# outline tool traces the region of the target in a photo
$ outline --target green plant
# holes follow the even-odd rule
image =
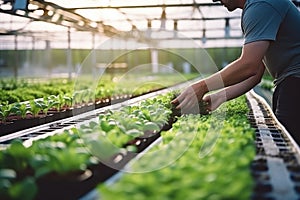
[[[44,114],[46,115],[48,114],[48,110],[57,106],[58,104],[54,95],[52,95],[46,98],[47,97],[45,97],[42,104]]]
[[[13,105],[8,103],[9,102],[5,102],[2,104],[0,104],[0,117],[3,123],[5,123],[7,119],[7,118],[10,114],[12,111]]]
[[[71,108],[72,107],[73,99],[71,95],[66,94],[64,95],[63,96],[63,97],[65,105],[66,106],[69,108]]]
[[[0,90],[0,104],[2,104],[4,102],[8,102],[10,104],[17,102],[21,101],[20,100],[20,98],[16,94],[11,92],[11,91]]]
[[[82,96],[82,102],[80,102],[80,103],[84,102],[82,103],[87,103],[92,102],[93,99],[94,101],[94,96],[95,96],[94,92],[90,89],[86,89],[82,91],[81,90]]]
[[[147,131],[157,133],[166,122],[170,114],[170,95],[162,95],[156,98],[149,99],[140,104],[125,107],[119,110],[110,110],[105,113],[99,115],[99,121],[93,121],[78,128],[73,128],[52,136],[34,141],[31,146],[25,148],[21,141],[14,141],[10,147],[1,151],[0,158],[0,176],[3,169],[10,169],[6,174],[7,177],[11,176],[0,183],[0,194],[1,192],[1,183],[4,188],[16,188],[13,193],[10,192],[4,193],[10,197],[23,194],[24,189],[31,185],[35,192],[35,181],[48,175],[58,174],[62,175],[85,170],[88,166],[96,164],[100,161],[94,157],[107,159],[121,151],[136,151],[135,146],[123,146],[131,140],[141,136]],[[56,101],[58,96],[52,96],[43,100],[34,100],[30,101],[30,111],[37,116],[40,111],[44,109],[49,102],[44,102],[51,100]],[[14,105],[20,110],[21,104]],[[63,94],[59,98],[64,99]],[[13,172],[17,175],[13,178]],[[35,194],[27,194],[31,197]]]
[[[37,193],[38,189],[37,185],[34,178],[32,177],[28,177],[22,180],[18,181],[13,178],[9,177],[10,178],[6,177],[5,178],[0,176],[0,193],[1,199],[5,200],[16,199],[30,200],[34,199]]]
[[[90,156],[89,153],[82,148],[76,147],[71,147],[60,141],[55,142],[53,141],[44,141],[37,143],[32,147],[35,149],[35,159],[31,159],[31,165],[35,168],[35,177],[41,177],[47,174],[54,173],[60,174],[64,174],[72,172],[86,170]]]
[[[32,100],[28,103],[30,103],[30,111],[36,119],[37,116],[38,118],[39,113],[46,107],[43,101],[41,100]]]
[[[0,167],[3,168],[11,169],[15,170],[18,174],[25,170],[29,168],[29,162],[28,162],[32,157],[34,155],[30,148],[26,148],[22,143],[22,142],[18,140],[14,140],[6,150],[1,152],[0,157]]]
[[[131,165],[131,170],[137,173],[129,173],[125,174],[116,183],[111,185],[99,184],[98,189],[102,199],[128,199],[132,200],[151,199],[168,199],[181,200],[187,197],[192,200],[205,199],[250,199],[253,187],[253,182],[250,170],[250,165],[255,155],[254,136],[254,132],[249,123],[246,116],[249,111],[245,102],[245,96],[241,98],[227,102],[220,107],[213,115],[182,115],[173,126],[170,130],[160,133],[164,141],[150,149],[150,153],[142,157]],[[226,115],[221,123],[219,116],[226,111]],[[208,149],[210,150],[203,156],[202,152]]]
[[[29,200],[33,199],[37,192],[37,187],[35,182],[35,178],[33,177],[33,173],[31,173],[31,168],[29,162],[34,156],[33,152],[28,148],[24,147],[21,141],[15,140],[11,144],[7,149],[2,151],[0,155],[0,193],[1,199],[24,199]]]
[[[77,91],[75,92],[74,93],[72,97],[73,101],[72,103],[74,104],[72,105],[78,105],[83,102],[84,96],[82,92],[81,91]]]
[[[61,111],[63,107],[65,104],[65,99],[63,98],[63,94],[60,94],[56,96],[52,95],[50,97],[51,100],[56,102],[54,106],[54,108],[55,108],[59,111]]]
[[[29,112],[30,108],[26,103],[21,103],[17,102],[19,103],[14,103],[13,106],[13,111],[16,115],[21,116],[22,119],[25,119],[28,112]]]

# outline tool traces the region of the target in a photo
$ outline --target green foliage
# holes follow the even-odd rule
[[[89,158],[89,154],[85,151],[81,151],[85,149],[78,147],[73,147],[67,146],[65,142],[59,141],[55,141],[57,142],[47,140],[42,142],[35,143],[32,147],[35,152],[35,159],[31,159],[31,164],[35,169],[35,173],[36,177],[42,176],[48,173],[52,173],[54,172],[60,174],[64,174],[76,171],[86,170],[88,162],[87,161]]]
[[[170,130],[162,133],[163,142],[156,146],[150,150],[153,156],[144,156],[132,165],[132,171],[142,171],[145,173],[130,173],[124,174],[119,181],[112,185],[99,185],[98,188],[102,199],[128,199],[132,200],[155,199],[170,199],[179,200],[188,198],[189,200],[208,199],[249,199],[251,195],[253,186],[253,182],[250,170],[250,164],[255,155],[254,136],[254,130],[251,128],[246,116],[248,111],[244,96],[241,98],[228,102],[218,109],[214,114],[206,116],[198,115],[186,115],[179,117],[177,121]],[[220,115],[226,111],[225,117],[221,123],[220,119]],[[162,165],[166,160],[174,158],[168,165]],[[154,168],[160,165],[165,166],[158,169]],[[181,148],[183,155],[179,154]],[[205,150],[209,150],[204,154]]]
[[[38,189],[36,185],[36,180],[50,173],[65,174],[85,170],[88,166],[97,162],[83,146],[79,136],[71,131],[65,131],[63,133],[35,141],[33,143],[30,147],[25,147],[22,142],[15,140],[11,144],[7,149],[1,151],[0,158],[0,191],[1,199],[34,199]]]
[[[43,112],[46,116],[47,114],[49,109],[57,107],[58,103],[59,104],[57,100],[56,102],[56,97],[54,95],[50,95],[52,96],[44,97],[43,102]]]
[[[21,142],[17,140],[16,141],[15,139],[9,147],[9,148],[4,151],[1,152],[0,157],[0,168],[3,169],[13,169],[18,175],[29,168],[29,163],[28,161],[32,158],[33,154],[34,153],[30,150],[32,149],[25,148]]]
[[[28,82],[23,79],[18,79],[18,80],[11,78],[7,79],[1,79],[0,82],[0,90],[7,90],[7,91],[16,89],[20,87],[22,88],[27,87],[28,87]]]
[[[10,196],[10,198],[15,199],[29,200],[34,199],[35,195],[36,196],[38,189],[37,185],[36,185],[35,181],[32,177],[28,177],[21,181],[14,184],[9,188],[8,187],[8,192]]]
[[[19,98],[21,102],[24,101],[32,100],[35,99],[42,98],[48,95],[40,90],[40,89],[30,87],[28,88],[18,88],[14,90],[14,94],[16,94]]]
[[[45,108],[44,102],[41,100],[31,100],[30,103],[30,111],[33,115],[34,117],[38,117],[39,113]]]
[[[151,198],[156,199],[182,199],[188,195],[190,199],[232,199],[239,198],[246,199],[251,195],[252,181],[249,171],[249,165],[255,153],[253,142],[253,131],[248,123],[246,115],[249,111],[244,96],[225,103],[214,113],[217,115],[185,115],[178,118],[172,129],[161,133],[163,139],[161,144],[152,149],[151,152],[166,149],[167,151],[160,151],[152,157],[140,159],[137,165],[133,165],[134,169],[146,169],[175,156],[175,162],[161,169],[151,172],[126,175],[116,184],[111,187],[99,186],[101,193],[105,199],[146,199]],[[130,140],[143,135],[146,131],[158,132],[168,120],[171,114],[171,106],[170,101],[175,96],[174,92],[148,99],[136,105],[126,106],[119,110],[111,110],[99,115],[99,121],[93,121],[78,128],[73,128],[56,135],[35,141],[26,149],[20,141],[15,141],[6,149],[0,153],[0,193],[2,198],[17,199],[21,196],[25,199],[33,199],[37,191],[35,183],[37,179],[53,173],[66,174],[73,171],[84,170],[90,165],[99,162],[96,158],[107,159],[119,152],[124,150],[124,145]],[[176,153],[182,148],[185,149],[182,156],[176,157]],[[219,114],[226,113],[223,123],[220,122]],[[136,151],[135,146],[127,146],[126,151]],[[38,102],[32,101],[31,104],[45,104],[42,100]],[[205,156],[199,157],[199,152],[206,152]],[[27,194],[23,194],[29,187],[33,188]],[[32,172],[26,176],[22,175],[28,170]],[[43,105],[37,105],[38,109],[43,109]],[[50,100],[56,101],[53,95]],[[19,104],[14,105],[20,109]],[[225,190],[219,188],[230,188]]]
[[[140,103],[140,105],[126,106],[120,109],[121,110],[109,111],[99,115],[99,124],[86,127],[81,127],[80,132],[96,132],[101,135],[105,136],[111,143],[120,148],[124,146],[125,143],[134,138],[143,136],[146,132],[150,132],[155,133],[159,132],[164,125],[167,124],[171,113],[170,106],[170,102],[172,95],[168,94],[166,95],[162,95],[152,99],[148,99]]]
[[[107,159],[121,151],[136,151],[137,147],[130,145],[125,147],[126,143],[135,138],[141,136],[148,131],[156,133],[160,130],[163,124],[167,122],[170,114],[170,110],[169,106],[172,95],[162,95],[156,98],[147,100],[139,105],[127,106],[119,110],[111,110],[106,113],[99,115],[99,121],[93,121],[78,128],[73,128],[52,136],[33,141],[31,146],[25,147],[22,142],[17,140],[13,141],[9,147],[1,151],[0,158],[0,191],[1,197],[9,199],[20,199],[20,195],[25,199],[33,199],[37,192],[36,181],[51,174],[59,174],[63,175],[74,172],[84,171],[87,167],[98,163],[99,159]],[[52,101],[57,101],[56,96],[52,96],[48,99],[35,100],[30,101],[30,111],[35,114],[48,108],[45,102]],[[17,114],[25,104],[13,104],[18,109]],[[26,194],[23,193],[30,188],[32,189]],[[63,95],[59,95],[59,98],[63,99]]]
[[[265,78],[263,79],[262,80],[259,84],[260,87],[264,89],[268,90],[272,92],[274,92],[274,84],[272,80],[266,79]]]
[[[6,122],[7,117],[9,116],[12,111],[13,107],[13,105],[12,104],[8,104],[8,102],[4,102],[6,103],[0,104],[0,120],[1,118],[2,122]]]
[[[11,180],[13,176],[8,177],[7,175],[10,174],[14,174],[13,171],[5,169],[6,170],[0,170],[0,193],[1,199],[6,200],[17,200],[21,199],[28,200],[32,200],[36,196],[38,189],[36,184],[33,178],[31,177],[25,178],[25,179],[18,182],[15,182]],[[5,172],[6,176],[2,176]]]
[[[184,76],[187,80],[195,77],[199,74],[193,74],[183,75],[182,77],[175,74],[168,74],[168,79],[166,79],[164,74],[151,75],[152,81],[151,83],[145,83],[143,82],[137,83],[136,75],[129,76],[121,82],[119,82],[112,80],[110,75],[104,74],[94,88],[95,83],[91,83],[90,77],[80,79],[80,84],[74,88],[75,81],[68,81],[64,79],[44,80],[19,80],[9,79],[1,80],[3,89],[0,90],[0,103],[8,101],[9,105],[16,102],[22,102],[42,98],[48,98],[53,95],[58,96],[67,96],[71,98],[74,104],[78,104],[90,102],[94,100],[123,96],[124,95],[130,96],[139,95],[158,89],[162,89],[162,85],[166,87],[183,81]],[[120,75],[116,74],[114,79],[118,80]],[[142,84],[142,88],[138,86]],[[149,76],[146,73],[145,76]]]
[[[34,100],[32,99],[43,98],[52,95],[64,94],[68,92],[72,92],[72,90],[73,86],[71,82],[68,82],[63,79],[61,80],[53,80],[46,82],[37,82],[30,79],[27,80],[23,79],[19,80],[11,79],[5,79],[0,81],[0,88],[2,88],[0,91],[0,102],[4,102],[7,101],[11,104],[16,102]]]
[[[13,111],[16,115],[21,116],[22,120],[23,119],[25,118],[27,113],[30,111],[30,107],[25,103],[21,103],[17,102],[18,103],[14,103],[13,106]]]
[[[20,100],[19,96],[17,94],[10,91],[0,90],[0,104],[6,102],[10,103],[19,102]]]

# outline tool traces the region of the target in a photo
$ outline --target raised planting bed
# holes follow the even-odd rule
[[[92,83],[87,80],[83,80],[80,84],[71,83],[67,82],[66,86],[62,87],[64,84],[58,81],[49,84],[43,83],[44,84],[39,83],[35,84],[31,83],[15,83],[9,85],[16,85],[13,87],[5,86],[1,96],[4,100],[0,100],[0,136],[5,135],[48,123],[74,116],[83,113],[118,103],[159,90],[163,89],[164,87],[176,84],[181,81],[178,77],[168,76],[168,80],[166,81],[164,76],[159,75],[155,76],[151,76],[151,83],[143,83],[143,87],[139,87],[139,83],[133,83],[134,77],[131,77],[121,83],[114,82],[105,76],[97,85],[97,87],[92,91],[91,89],[95,83]],[[17,99],[9,96],[24,95],[24,99],[19,96]],[[35,93],[39,87],[39,91],[44,91],[34,95],[30,95]],[[188,78],[194,77],[196,75],[189,75]],[[164,80],[164,84],[160,83]],[[55,85],[59,85],[58,89]],[[7,96],[7,100],[3,98]]]
[[[66,96],[60,95],[56,96],[52,95],[49,98],[33,100],[29,102],[18,103],[8,104],[4,104],[0,105],[0,109],[2,114],[0,125],[0,136],[6,135],[12,133],[14,133],[26,129],[38,126],[56,121],[74,116],[97,109],[103,107],[107,106],[112,104],[111,99],[107,99],[99,100],[94,103],[84,103],[80,104],[72,105],[72,98]],[[119,98],[119,101],[125,101],[126,99]]]
[[[247,101],[242,98],[243,106],[235,100],[230,102],[225,109],[218,110],[219,116],[214,114],[210,116],[183,116],[174,124],[172,129],[161,133],[162,138],[143,155],[135,159],[124,168],[123,172],[111,178],[103,184],[99,184],[96,190],[89,193],[81,200],[96,199],[190,199],[242,199],[265,200],[300,199],[299,185],[300,149],[293,139],[272,113],[271,109],[264,99],[252,91],[246,94]],[[250,110],[244,110],[245,103]],[[222,117],[222,112],[226,114],[226,118]],[[216,119],[217,121],[210,121]]]
[[[98,198],[102,200],[111,199],[133,200],[152,199],[176,199],[180,200],[185,199],[193,200],[206,199],[250,199],[254,185],[254,181],[251,171],[251,164],[255,157],[255,133],[248,120],[247,116],[249,109],[247,105],[245,96],[238,99],[230,101],[225,104],[212,114],[207,116],[197,115],[183,115],[175,122],[170,130],[161,133],[162,138],[159,144],[155,145],[144,154],[129,165],[127,165],[119,179],[98,185]]]
[[[18,140],[11,141],[9,146],[1,151],[0,158],[0,194],[2,199],[77,199],[92,189],[98,184],[106,180],[125,166],[128,162],[142,151],[159,137],[161,131],[170,128],[170,124],[174,118],[172,114],[170,100],[174,97],[174,93],[170,93],[145,100],[138,104],[124,107],[118,110],[108,110],[97,117],[98,120],[92,120],[78,127],[67,129],[63,132],[47,137],[36,140],[26,140],[26,145]]]

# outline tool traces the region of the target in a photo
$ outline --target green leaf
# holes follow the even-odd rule
[[[36,196],[38,189],[34,179],[35,178],[29,177],[20,182],[18,182],[10,187],[9,189],[9,193],[13,199],[31,200]]]
[[[136,129],[133,129],[129,130],[125,133],[128,135],[134,137],[138,137],[143,135],[144,133],[141,131]]]
[[[99,135],[99,136],[98,140],[95,140],[89,141],[90,148],[90,152],[91,152],[93,156],[95,156],[101,160],[105,160],[109,158],[113,155],[120,151],[120,149],[115,147],[110,141],[103,136]]]
[[[106,121],[102,120],[101,122],[100,120],[100,125],[102,130],[106,132],[109,132],[113,127],[113,125],[112,125]]]
[[[152,122],[146,122],[144,125],[144,131],[160,131],[160,127],[156,124]]]
[[[0,179],[12,179],[16,178],[16,172],[12,169],[0,169]]]

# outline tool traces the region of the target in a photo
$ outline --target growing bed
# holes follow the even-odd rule
[[[210,184],[221,184],[217,188],[233,184],[235,189],[228,192],[229,197],[235,197],[239,195],[250,195],[253,182],[250,173],[250,164],[255,154],[254,141],[254,133],[247,120],[248,107],[245,103],[245,98],[230,102],[232,104],[221,109],[214,115],[209,116],[191,115],[180,117],[169,131],[160,132],[170,122],[168,118],[173,117],[169,105],[172,95],[155,98],[144,102],[137,106],[129,106],[122,109],[99,115],[99,124],[93,121],[86,125],[43,139],[33,142],[29,148],[24,148],[20,142],[15,142],[5,151],[2,163],[5,167],[3,173],[7,175],[8,180],[12,184],[8,191],[14,194],[14,188],[20,187],[19,195],[25,197],[23,193],[30,194],[25,188],[31,186],[32,195],[27,198],[37,197],[39,199],[51,198],[78,198],[96,186],[98,182],[102,182],[120,170],[133,158],[161,135],[163,139],[161,145],[157,145],[148,152],[160,152],[150,157],[144,156],[138,162],[143,173],[139,173],[140,178],[135,178],[136,175],[129,174],[129,182],[134,180],[130,188],[139,187],[147,188],[151,191],[143,193],[136,193],[141,189],[133,189],[133,193],[139,197],[143,195],[149,196],[152,190],[156,190],[156,194],[160,196],[164,194],[155,187],[151,189],[150,185],[158,185],[160,180],[165,180],[162,185],[175,183],[175,188],[164,189],[161,185],[157,188],[169,191],[165,195],[173,197],[175,191],[179,192],[178,198],[187,193],[192,194],[195,193],[189,190],[203,188],[202,192],[195,194],[197,198],[201,196],[208,197],[213,194],[222,197],[222,193],[218,194],[208,188]],[[121,118],[125,113],[132,116],[127,120],[138,120],[145,122],[142,126],[137,126],[137,121],[133,123]],[[240,180],[248,180],[241,184],[234,184],[233,176]],[[76,171],[75,176],[68,178],[67,173]],[[224,165],[229,167],[226,173],[228,177],[224,177]],[[93,174],[83,178],[87,170]],[[114,143],[114,147],[108,144],[107,140]],[[7,158],[13,161],[7,166]],[[234,160],[231,164],[227,165],[229,159]],[[176,165],[179,160],[179,168],[176,172]],[[224,109],[229,109],[224,117]],[[161,155],[159,148],[165,149]],[[174,189],[180,185],[182,190]],[[161,158],[165,163],[160,166]],[[119,192],[112,192],[113,197]],[[202,183],[198,186],[199,178]],[[220,119],[225,123],[218,123]],[[150,138],[150,143],[145,144]],[[103,130],[107,134],[101,134]],[[86,148],[82,149],[82,143]],[[83,171],[78,175],[77,171]],[[154,172],[149,173],[153,168]],[[201,181],[202,176],[206,177]],[[195,179],[190,177],[200,177]]]
[[[274,118],[268,107],[257,97],[252,93],[226,103],[216,111],[209,115],[181,115],[173,110],[170,103],[175,94],[169,91],[164,93],[157,92],[153,95],[129,105],[120,103],[113,109],[99,109],[99,112],[78,115],[68,121],[53,123],[48,127],[49,134],[41,127],[31,134],[36,134],[35,139],[30,139],[28,135],[21,136],[16,140],[6,139],[11,144],[3,149],[0,155],[0,194],[3,199],[89,199],[99,198],[104,199],[180,199],[184,198],[197,199],[297,199],[299,195],[299,151],[293,140]]]

